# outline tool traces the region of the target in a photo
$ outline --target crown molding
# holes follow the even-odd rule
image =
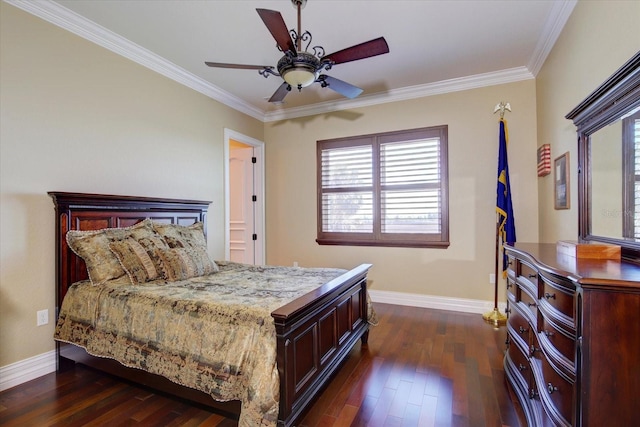
[[[7,3],[94,43],[135,62],[226,105],[231,108],[262,121],[264,117],[264,112],[201,78],[193,74],[152,52],[58,4],[49,0],[3,0]]]
[[[539,72],[561,33],[574,8],[577,4],[577,0],[567,0],[563,1],[555,1],[542,31],[542,35],[538,41],[527,67],[535,77]]]
[[[268,122],[351,109],[407,100],[441,94],[521,81],[535,78],[525,66],[516,68],[452,79],[421,85],[412,86],[360,97],[350,100],[331,101],[297,108],[285,109],[267,113],[263,121]]]

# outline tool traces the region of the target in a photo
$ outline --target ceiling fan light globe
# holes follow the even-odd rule
[[[310,85],[316,81],[317,77],[316,73],[309,70],[305,68],[298,68],[297,67],[285,71],[282,77],[288,83],[293,87],[306,87]]]

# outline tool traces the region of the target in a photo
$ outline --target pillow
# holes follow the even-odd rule
[[[163,271],[165,278],[171,281],[184,280],[189,278],[211,274],[218,271],[217,265],[209,258],[207,253],[201,248],[169,248],[164,250],[159,250],[158,254],[162,261]]]
[[[181,280],[179,279],[171,279],[172,275],[184,278],[185,274],[190,277],[209,274],[219,271],[218,266],[208,256],[206,240],[204,234],[204,224],[201,222],[197,222],[189,226],[185,226],[174,224],[167,224],[153,223],[154,228],[158,234],[162,236],[169,248],[176,249],[186,249],[175,253],[180,253],[180,257],[188,256],[192,258],[192,263],[177,265],[170,262],[177,262],[175,259],[176,254],[170,255],[165,255],[169,261],[162,259],[163,263],[169,262],[171,265],[164,265],[163,269],[165,276],[168,280]],[[194,267],[196,272],[203,272],[192,276],[191,273],[179,274],[174,272],[187,267],[187,264]],[[192,271],[190,267],[185,271]],[[172,274],[167,272],[172,270]]]
[[[158,278],[159,274],[152,260],[144,247],[138,242],[130,237],[126,239],[109,243],[109,247],[117,258],[125,272],[129,277],[132,284],[144,283]]]
[[[158,279],[159,278],[167,279],[166,278],[163,273],[162,259],[159,256],[159,250],[167,249],[169,248],[163,238],[154,231],[152,235],[141,237],[136,240],[138,244],[142,246],[153,263],[154,266],[159,275]]]
[[[206,249],[207,244],[204,234],[204,224],[201,222],[197,222],[189,226],[185,226],[174,224],[167,224],[153,223],[154,228],[157,233],[162,236],[169,247],[174,248],[197,247],[202,247]]]
[[[85,261],[89,277],[93,285],[99,285],[109,280],[124,276],[126,273],[115,255],[108,246],[112,242],[122,240],[130,237],[136,240],[151,236],[155,234],[151,220],[147,219],[130,227],[118,228],[111,228],[87,231],[71,230],[67,232],[66,239],[69,248],[77,255]]]

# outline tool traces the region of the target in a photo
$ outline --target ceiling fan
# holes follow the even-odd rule
[[[385,38],[381,37],[326,55],[323,46],[313,46],[309,52],[312,37],[309,31],[301,32],[301,10],[306,4],[308,0],[291,0],[293,6],[297,8],[297,30],[288,30],[280,12],[266,9],[256,9],[259,15],[276,42],[278,49],[284,53],[275,67],[268,65],[251,65],[209,62],[204,63],[210,67],[259,70],[259,74],[266,78],[270,75],[282,77],[284,81],[270,98],[268,102],[281,103],[292,87],[296,87],[299,91],[315,82],[319,83],[323,87],[328,87],[346,97],[354,98],[362,93],[363,89],[322,73],[323,70],[330,70],[334,65],[367,58],[387,53],[389,49]],[[307,44],[302,51],[303,42]]]

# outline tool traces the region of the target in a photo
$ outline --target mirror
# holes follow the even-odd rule
[[[590,135],[588,145],[591,155],[590,169],[591,173],[591,230],[594,235],[616,238],[632,239],[640,242],[640,107],[625,115],[620,119]]]
[[[612,124],[593,133],[589,138],[589,147],[591,154],[591,176],[592,180],[591,191],[591,228],[593,234],[615,238],[623,238],[622,211],[623,202],[622,189],[622,150],[621,121],[618,120]],[[619,188],[621,191],[612,191]]]
[[[640,52],[638,52],[614,74],[565,117],[577,125],[578,139],[578,194],[579,240],[591,240],[621,245],[623,258],[640,261]]]

